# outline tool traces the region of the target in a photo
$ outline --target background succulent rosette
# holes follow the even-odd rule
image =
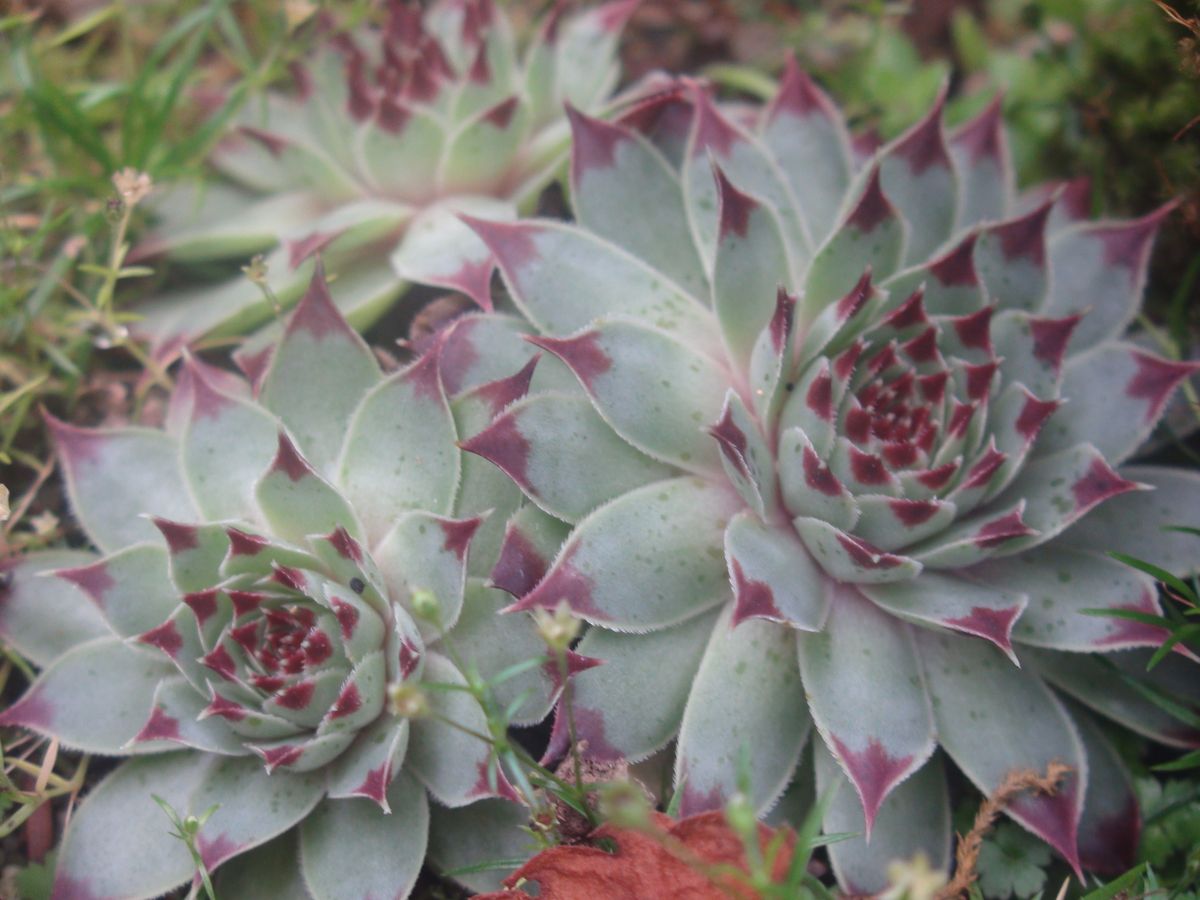
[[[320,270],[265,364],[245,379],[188,357],[179,373],[163,431],[138,427],[83,429],[49,418],[73,513],[98,552],[51,550],[10,561],[0,599],[0,636],[44,672],[0,718],[0,724],[24,727],[91,754],[129,757],[91,791],[74,812],[58,858],[54,897],[64,900],[155,897],[192,877],[194,863],[152,795],[186,816],[217,808],[198,833],[197,850],[225,896],[329,898],[408,895],[428,852],[453,867],[483,855],[510,857],[524,849],[518,825],[526,816],[488,744],[467,732],[488,734],[484,710],[464,686],[463,665],[484,677],[546,652],[528,623],[494,615],[507,597],[479,577],[497,565],[510,515],[523,522],[520,493],[500,472],[456,449],[460,427],[472,433],[529,387],[532,367],[499,381],[460,372],[448,393],[439,372],[440,343],[407,367],[386,376],[331,302]],[[558,670],[528,667],[495,687],[494,698],[518,723],[542,720],[549,708]],[[388,685],[419,689],[432,714],[411,719],[393,714],[385,703]]]
[[[1169,206],[1136,220],[1088,222],[1079,188],[1016,194],[998,102],[947,136],[939,104],[905,134],[873,154],[856,153],[832,102],[793,63],[767,107],[719,109],[697,83],[669,85],[608,124],[575,112],[571,186],[575,221],[469,222],[494,253],[513,301],[541,335],[530,339],[575,373],[573,390],[535,393],[513,405],[463,446],[501,467],[538,507],[574,528],[537,583],[514,593],[516,611],[567,603],[592,625],[577,651],[606,663],[575,676],[574,722],[593,757],[641,759],[677,739],[674,775],[684,815],[716,807],[731,794],[744,751],[759,809],[772,808],[792,780],[807,745],[820,791],[844,773],[852,784],[831,803],[825,829],[865,834],[829,847],[839,883],[856,894],[884,887],[886,861],[924,851],[946,867],[952,837],[944,766],[948,758],[985,794],[1011,770],[1065,762],[1073,771],[1056,796],[1019,799],[1008,814],[1056,848],[1074,867],[1112,872],[1131,862],[1140,824],[1129,776],[1092,717],[1096,712],[1164,743],[1193,746],[1199,737],[1138,698],[1123,674],[1138,674],[1162,631],[1120,617],[1083,615],[1084,608],[1158,612],[1155,582],[1102,554],[1120,548],[1180,572],[1195,562],[1184,538],[1159,531],[1165,523],[1195,524],[1200,482],[1193,472],[1123,465],[1151,430],[1172,390],[1195,367],[1154,356],[1121,337],[1137,313],[1154,232]],[[1193,663],[1177,654],[1144,678],[1198,700]],[[566,748],[565,717],[560,715],[550,755]]]
[[[320,249],[330,270],[341,274],[337,304],[356,326],[368,324],[399,296],[407,280],[458,289],[487,305],[491,270],[485,246],[457,219],[458,212],[507,220],[532,203],[562,165],[569,136],[562,103],[600,110],[617,81],[616,40],[635,3],[624,0],[568,12],[559,4],[531,26],[531,40],[519,41],[508,15],[490,0],[440,0],[423,10],[415,3],[389,2],[383,27],[344,33],[324,17],[317,21],[328,32],[311,57],[293,65],[293,90],[250,99],[236,129],[211,158],[224,178],[195,191],[182,186],[156,199],[157,228],[134,252],[134,259],[163,253],[185,264],[227,259],[242,265],[255,253],[267,254],[268,281],[277,299],[287,305],[299,297],[311,273],[311,256]],[[190,285],[147,304],[138,329],[168,356],[181,344],[207,334],[236,334],[270,318],[271,306],[260,288],[240,277],[216,287]]]

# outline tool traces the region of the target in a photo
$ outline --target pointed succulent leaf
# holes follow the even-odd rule
[[[1080,317],[1052,318],[1037,316],[1018,310],[1004,310],[995,317],[991,332],[996,356],[1003,360],[1004,374],[1010,381],[1024,385],[1035,396],[1046,399],[1056,396],[1061,390],[1063,368],[1070,336],[1079,321]]]
[[[1023,519],[1037,533],[1006,542],[997,549],[998,555],[1006,555],[1049,540],[1097,506],[1112,498],[1131,491],[1148,490],[1148,486],[1124,478],[1109,466],[1100,452],[1091,444],[1079,444],[1030,461],[1007,488],[1005,495],[1027,498]]]
[[[1014,179],[1011,155],[1002,120],[1002,95],[997,94],[976,116],[964,123],[950,135],[948,145],[958,177],[960,197],[956,228],[960,230],[982,222],[1001,220],[1007,215],[1013,203]]]
[[[789,56],[778,91],[763,116],[762,139],[785,174],[814,242],[822,241],[835,220],[852,172],[850,141],[841,114],[829,98],[797,65],[794,56]]]
[[[814,741],[814,763],[818,796],[832,795],[822,824],[825,834],[854,834],[851,838],[831,843],[828,850],[833,869],[840,884],[857,895],[869,895],[882,891],[892,883],[887,870],[891,861],[912,859],[921,853],[931,856],[930,865],[937,871],[947,871],[950,865],[952,836],[950,806],[941,754],[935,755],[909,778],[897,786],[880,808],[868,841],[862,805],[848,784],[838,784],[843,774],[836,760],[821,741]]]
[[[365,343],[347,324],[331,298],[322,265],[318,262],[307,291],[289,320],[282,340],[276,348],[261,386],[260,397],[266,408],[278,415],[295,439],[300,451],[318,472],[327,473],[337,456],[350,418],[363,394],[380,380],[379,368]]]
[[[547,512],[567,522],[577,522],[613,496],[671,475],[671,469],[640,452],[614,432],[586,398],[555,393],[543,393],[514,403],[487,428],[462,443],[462,448],[495,464],[516,483],[527,496]]]
[[[410,281],[440,286],[465,293],[482,309],[491,311],[491,281],[494,265],[490,250],[458,216],[463,214],[501,221],[512,220],[516,211],[507,203],[483,197],[458,199],[423,211],[414,219],[391,257],[392,267],[400,277]]]
[[[1088,311],[1072,337],[1071,351],[1078,352],[1119,335],[1132,322],[1140,304],[1152,244],[1159,225],[1176,206],[1171,203],[1139,219],[1117,222],[1097,222],[1066,229],[1051,240],[1048,247],[1050,277],[1054,288],[1045,307],[1047,313],[1057,317]]]
[[[727,477],[744,501],[763,518],[774,517],[778,504],[778,491],[774,475],[772,455],[754,417],[734,390],[728,389],[720,419],[708,428],[708,434],[718,443],[721,463]]]
[[[172,582],[179,593],[184,594],[207,589],[217,582],[223,562],[231,547],[231,539],[226,526],[215,524],[191,524],[154,517],[151,521],[161,535],[168,551],[168,567]]]
[[[933,534],[940,532],[954,520],[959,511],[954,502],[932,499],[907,499],[875,494],[864,494],[854,498],[860,514],[854,528],[855,534],[884,551],[897,551],[910,546]]]
[[[502,223],[465,219],[494,253],[516,305],[543,332],[555,335],[573,332],[587,325],[598,315],[626,314],[666,330],[687,336],[712,337],[712,326],[703,303],[623,249],[573,226],[547,221]]]
[[[955,574],[945,574],[930,571],[911,581],[877,585],[864,585],[861,589],[874,603],[891,614],[918,624],[954,630],[989,641],[1015,661],[1012,645],[1013,627],[1028,605],[1029,597],[1020,591],[1020,585],[1002,581],[972,581]]]
[[[1156,424],[1176,387],[1200,368],[1200,363],[1173,361],[1156,356],[1126,342],[1108,342],[1093,347],[1067,360],[1063,375],[1062,394],[1071,400],[1056,415],[1037,445],[1039,453],[1067,447],[1083,440],[1091,441],[1111,464],[1119,463],[1135,452]]]
[[[922,563],[913,558],[884,551],[819,519],[798,516],[792,521],[803,543],[825,572],[836,580],[859,584],[885,584],[891,582],[906,582],[915,577],[922,570]]]
[[[485,575],[498,557],[506,523],[523,503],[521,490],[503,471],[484,458],[464,453],[460,459],[461,479],[454,507],[455,517],[466,518],[491,510],[473,539],[468,569],[471,575]],[[498,415],[518,400],[527,392],[538,357],[533,358],[519,371],[508,378],[482,385],[465,393],[451,402],[457,433],[462,436],[479,434]]]
[[[136,750],[139,744],[150,741],[171,741],[179,745],[211,753],[236,756],[250,753],[237,734],[221,718],[201,717],[207,704],[204,696],[198,693],[193,686],[182,677],[172,676],[160,682],[154,695],[146,721],[131,742],[130,749]]]
[[[549,515],[533,504],[526,504],[507,523],[502,547],[489,577],[490,584],[518,598],[530,592],[542,579],[550,568],[570,530],[562,521]]]
[[[850,779],[862,803],[866,835],[869,841],[877,814],[891,792],[925,764],[936,747],[933,716],[910,629],[898,625],[851,587],[839,586],[832,600],[825,628],[816,633],[799,635],[799,665],[810,712],[822,739]]]
[[[778,455],[779,478],[783,501],[787,509],[798,511],[845,530],[852,529],[858,520],[860,513],[857,500],[849,490],[833,473],[811,442],[803,427],[793,427],[784,431],[780,439]]]
[[[893,275],[883,286],[889,293],[889,309],[899,302],[911,298],[914,292],[920,290],[924,307],[930,314],[957,317],[974,313],[984,308],[987,302],[986,289],[973,260],[974,250],[979,236],[971,231],[958,243],[928,262],[922,257],[919,263]],[[952,340],[954,332],[945,335]],[[942,343],[942,351],[946,351],[946,344]]]
[[[147,513],[185,520],[195,519],[196,513],[183,479],[176,445],[165,433],[142,428],[88,429],[73,426],[47,415],[46,420],[52,435],[65,479],[73,513],[95,545],[103,551],[111,552],[130,544],[156,537],[154,527],[142,514]]]
[[[128,760],[92,789],[71,818],[56,864],[53,897],[146,898],[158,897],[186,881],[194,873],[194,865],[185,844],[171,834],[170,821],[153,799],[158,796],[180,815],[188,814],[190,798],[209,767],[209,759],[190,753],[170,753]]]
[[[993,224],[983,226],[975,245],[974,264],[987,289],[988,296],[1004,309],[1017,309],[1033,312],[1043,311],[1049,281],[1046,241],[1046,222],[1052,205],[1048,202],[1027,213]]]
[[[846,295],[868,269],[876,280],[883,281],[901,266],[907,226],[882,190],[880,168],[876,165],[857,181],[852,204],[842,220],[815,254],[806,277],[803,301],[803,318],[810,321],[829,304]]]
[[[729,385],[729,376],[711,359],[662,329],[625,319],[605,319],[583,332],[562,339],[542,337],[532,339],[535,344],[555,355],[569,366],[595,404],[597,411],[622,437],[649,456],[694,472],[716,469],[717,447],[702,427],[718,419],[721,399]],[[651,382],[659,386],[657,403],[644,404],[638,386]]]
[[[986,561],[971,570],[971,577],[987,584],[1000,585],[1029,595],[1029,604],[1013,628],[1013,639],[1023,644],[1070,652],[1106,651],[1135,646],[1158,646],[1168,635],[1164,629],[1121,618],[1083,614],[1086,609],[1126,610],[1161,616],[1155,583],[1149,576],[1099,553],[1069,549],[1054,542],[1013,557]]]
[[[711,610],[672,626],[642,634],[624,634],[592,627],[575,649],[582,658],[600,662],[570,677],[570,700],[577,739],[586,741],[589,759],[641,761],[667,744],[677,734],[698,667],[719,613]],[[569,735],[557,720],[555,734],[547,751],[547,758],[558,758],[569,751]],[[558,719],[566,718],[560,704]]]
[[[577,383],[565,366],[540,351],[524,338],[530,327],[514,316],[495,314],[468,314],[452,322],[440,335],[439,372],[448,395],[456,399],[469,391],[513,377],[527,366],[536,355],[538,362],[529,386],[532,391],[574,389]]]
[[[47,667],[24,695],[0,715],[0,724],[21,726],[58,739],[64,747],[94,753],[119,754],[146,722],[158,683],[173,672],[173,667],[158,654],[126,643],[115,637],[101,637],[74,647]],[[170,749],[163,745],[156,745],[153,750]]]
[[[1200,567],[1200,557],[1196,552],[1196,539],[1193,535],[1165,530],[1168,525],[1200,527],[1200,473],[1156,466],[1125,466],[1120,469],[1121,476],[1136,483],[1150,485],[1154,490],[1124,493],[1101,505],[1069,530],[1062,538],[1063,542],[1082,549],[1102,548],[1119,552],[1151,563],[1180,576],[1192,574]]]
[[[680,184],[666,160],[645,139],[625,127],[595,119],[568,108],[573,136],[571,179],[573,207],[579,222],[596,234],[645,259],[695,297],[705,297],[709,287],[688,226]]]
[[[728,491],[694,478],[680,478],[644,486],[621,496],[581,521],[542,581],[514,605],[513,609],[555,608],[564,600],[575,613],[591,622],[623,631],[641,631],[678,622],[727,599],[729,591],[723,556],[723,529],[736,507]]]
[[[257,406],[220,389],[189,355],[185,365],[190,373],[193,397],[190,415],[179,436],[183,470],[201,513],[209,519],[230,519],[253,520],[258,516],[253,490],[255,480],[269,462],[275,449],[279,424],[275,418]]]
[[[725,232],[721,219],[722,184],[711,176],[715,165],[743,190],[761,198],[770,198],[792,253],[807,259],[811,242],[784,174],[759,140],[722,112],[698,85],[689,85],[689,97],[693,111],[690,130],[680,173],[689,220],[695,242],[707,267],[711,270],[717,246]]]
[[[734,625],[748,618],[761,618],[786,624],[801,631],[822,631],[830,608],[832,586],[793,533],[766,523],[748,509],[734,516],[725,532],[725,553],[734,595]]]
[[[1142,822],[1131,775],[1115,749],[1091,717],[1076,704],[1068,704],[1068,709],[1079,732],[1088,761],[1089,777],[1079,829],[1079,847],[1081,863],[1088,869],[1109,877],[1116,877],[1133,867],[1136,862]]]
[[[491,746],[480,738],[459,729],[468,729],[478,734],[488,734],[488,724],[483,710],[473,696],[465,690],[466,681],[454,664],[440,654],[429,652],[423,678],[424,683],[454,686],[452,690],[425,688],[433,716],[412,720],[406,765],[440,803],[452,807],[463,806],[473,801],[511,790],[502,772],[488,769],[494,758]],[[494,790],[491,781],[492,775],[496,778]]]
[[[945,92],[944,88],[935,104],[924,117],[880,152],[880,177],[883,190],[909,225],[906,258],[909,263],[924,260],[949,237],[955,222],[958,187],[957,180],[943,133],[942,120]]]
[[[37,666],[45,667],[54,659],[74,647],[111,633],[100,609],[90,602],[88,594],[68,579],[57,578],[49,573],[62,568],[88,569],[98,561],[93,555],[79,551],[52,550],[0,562],[0,636],[6,645]]]
[[[484,518],[451,519],[420,511],[407,511],[399,514],[393,526],[380,540],[373,553],[392,601],[404,603],[410,609],[415,594],[422,591],[431,593],[440,610],[435,628],[439,631],[452,627],[461,609],[470,546]]]
[[[786,245],[781,223],[770,207],[734,186],[719,165],[714,163],[712,173],[716,183],[719,208],[717,237],[712,279],[713,304],[731,362],[743,366],[747,364],[759,333],[769,322],[774,311],[777,287],[792,282]]]
[[[1027,538],[1037,538],[1039,533],[1024,520],[1026,501],[1022,499],[1009,505],[992,507],[961,519],[935,537],[910,551],[914,557],[930,569],[960,569],[995,556],[1011,544]]]
[[[454,423],[438,377],[436,353],[428,353],[410,366],[394,374],[366,395],[350,422],[338,468],[338,483],[360,516],[369,542],[377,540],[391,527],[399,510],[415,507],[443,515],[450,511],[460,475]]]
[[[734,627],[730,610],[726,609],[717,620],[697,673],[680,728],[674,778],[675,789],[683,791],[678,813],[683,817],[721,807],[736,790],[739,760],[747,753],[752,781],[750,799],[757,810],[769,809],[790,781],[811,727],[797,665],[794,639],[790,631],[765,621],[751,620]],[[751,692],[761,700],[749,705],[744,699]]]
[[[756,339],[749,362],[749,378],[752,401],[757,414],[763,421],[773,421],[788,387],[784,379],[790,368],[797,298],[781,288],[777,291],[774,311],[770,320]]]
[[[1043,775],[1051,761],[1072,767],[1055,794],[1020,797],[1007,808],[1008,815],[1058,850],[1077,871],[1080,866],[1077,844],[1077,833],[1088,776],[1086,756],[1078,734],[1061,704],[1035,674],[1013,666],[1003,656],[963,637],[920,630],[917,634],[919,654],[926,672],[941,746],[980,790],[990,795],[1012,769],[1032,769]],[[1015,744],[1008,738],[1019,733],[1022,739]]]
[[[263,514],[275,533],[289,541],[301,543],[307,535],[329,533],[340,527],[355,535],[361,534],[361,530],[350,504],[330,483],[320,476],[302,455],[286,433],[280,431],[278,437],[278,447],[275,457],[255,487],[255,494]]]
[[[55,570],[54,576],[76,585],[93,602],[111,628],[120,638],[137,636],[160,624],[170,616],[180,601],[168,576],[167,554],[162,547],[154,544],[137,544],[86,565]],[[81,610],[71,610],[72,615],[85,613]]]
[[[400,772],[407,750],[409,731],[408,721],[384,715],[362,730],[351,747],[340,755],[328,768],[327,796],[333,799],[360,797],[373,801],[385,813],[392,812],[388,800],[388,788]]]

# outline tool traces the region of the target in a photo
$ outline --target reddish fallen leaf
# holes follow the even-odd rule
[[[540,853],[504,881],[509,890],[481,895],[475,900],[532,900],[533,895],[513,886],[534,881],[539,885],[537,900],[643,900],[757,900],[761,896],[748,883],[747,879],[730,872],[704,874],[702,868],[722,865],[748,872],[743,845],[720,812],[708,812],[676,822],[663,814],[653,813],[653,834],[605,825],[593,832],[589,845],[556,846]],[[775,857],[772,874],[775,881],[783,881],[791,864],[795,836],[788,830]],[[764,853],[777,832],[760,824],[759,841]],[[598,845],[616,847],[612,853]]]

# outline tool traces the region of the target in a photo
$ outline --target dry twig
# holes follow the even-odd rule
[[[978,877],[976,869],[982,840],[991,829],[1000,813],[1021,794],[1030,791],[1053,796],[1061,780],[1071,771],[1070,767],[1058,761],[1049,764],[1044,776],[1031,769],[1010,771],[996,790],[984,800],[977,813],[972,828],[965,836],[960,835],[956,852],[956,869],[954,878],[936,895],[936,900],[948,900],[967,896],[969,887]]]

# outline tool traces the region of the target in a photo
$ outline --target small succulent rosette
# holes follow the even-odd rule
[[[183,816],[216,810],[200,829],[195,847],[225,896],[299,898],[403,897],[409,892],[428,853],[453,868],[472,861],[471,853],[508,859],[525,849],[517,824],[527,817],[488,742],[489,719],[465,684],[464,671],[485,677],[546,653],[530,623],[494,614],[509,597],[479,577],[496,566],[510,516],[522,523],[520,491],[488,463],[463,455],[455,445],[461,427],[471,433],[528,389],[532,367],[500,381],[462,378],[448,394],[439,372],[439,344],[406,368],[384,377],[369,349],[333,306],[320,268],[274,351],[247,380],[189,357],[180,372],[164,431],[135,427],[91,430],[49,419],[74,515],[99,552],[53,551],[9,561],[0,601],[0,637],[44,672],[0,718],[0,725],[25,727],[88,754],[129,757],[89,792],[70,820],[58,858],[55,900],[133,900],[158,896],[193,877],[193,861],[154,796]],[[550,709],[557,670],[528,664],[494,686],[491,699],[517,723],[540,721]]]
[[[1195,746],[1200,735],[1171,721],[1129,685],[1164,632],[1123,617],[1083,614],[1085,609],[1158,612],[1155,581],[1104,555],[1115,548],[1182,572],[1195,562],[1185,537],[1159,531],[1165,523],[1198,524],[1200,475],[1124,464],[1150,432],[1171,392],[1196,366],[1157,357],[1121,337],[1137,313],[1153,236],[1168,207],[1133,221],[1083,221],[1077,187],[1033,201],[1016,197],[998,102],[947,136],[940,103],[904,135],[863,160],[854,157],[840,113],[792,62],[773,101],[762,110],[723,112],[699,85],[686,82],[635,105],[614,124],[573,113],[572,199],[576,221],[470,222],[494,252],[514,302],[541,334],[531,341],[566,364],[578,379],[575,391],[531,393],[463,446],[503,468],[537,506],[574,527],[545,574],[512,608],[569,606],[592,625],[577,652],[606,662],[575,677],[573,721],[593,757],[641,759],[676,740],[675,780],[683,816],[718,807],[734,791],[743,752],[761,811],[777,803],[809,745],[819,791],[845,774],[852,785],[831,802],[825,829],[864,835],[829,847],[838,881],[853,894],[882,889],[887,861],[921,852],[948,867],[951,832],[944,766],[949,759],[983,792],[993,791],[1009,771],[1065,762],[1072,773],[1055,796],[1021,798],[1007,812],[1075,866],[1111,872],[1131,859],[1140,825],[1129,777],[1091,718],[1097,712],[1166,744]],[[1190,661],[1177,654],[1143,677],[1200,702],[1200,682]],[[551,753],[566,747],[562,720]]]
[[[601,109],[617,81],[616,41],[637,0],[621,0],[568,13],[560,3],[532,27],[535,34],[521,52],[511,21],[491,0],[439,0],[423,11],[414,3],[392,1],[382,29],[334,33],[309,61],[295,67],[295,90],[249,100],[237,131],[219,147],[212,159],[225,180],[166,193],[155,202],[159,226],[134,252],[134,258],[166,253],[183,263],[225,259],[241,265],[254,253],[267,254],[268,282],[277,300],[287,305],[299,297],[311,273],[311,257],[318,249],[342,280],[336,301],[353,324],[360,328],[382,313],[412,280],[462,291],[486,305],[492,268],[484,245],[456,218],[458,213],[509,220],[534,200],[562,165],[569,138],[563,102],[588,110]],[[208,334],[238,334],[270,318],[271,304],[258,286],[237,278],[215,288],[190,286],[146,304],[138,328],[167,357],[183,342]]]

